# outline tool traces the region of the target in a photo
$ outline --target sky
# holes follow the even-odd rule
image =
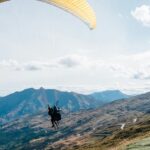
[[[88,1],[96,13],[97,21],[97,28],[91,31],[82,21],[68,13],[54,6],[34,0],[11,0],[13,1],[2,3],[0,6],[0,96],[6,95],[10,93],[32,87],[37,88],[43,87],[48,88],[86,93],[111,89],[118,89],[130,94],[136,94],[150,91],[150,16],[150,0],[144,0],[88,0]]]

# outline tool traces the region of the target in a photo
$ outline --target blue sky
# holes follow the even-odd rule
[[[117,0],[90,0],[88,1],[96,12],[97,20],[97,27],[94,31],[89,30],[87,26],[75,17],[53,6],[33,0],[12,0],[12,1],[0,4],[0,95],[4,95],[17,90],[21,90],[25,88],[32,87],[38,88],[42,86],[48,88],[55,88],[63,90],[71,90],[79,92],[89,92],[110,89],[119,89],[129,93],[138,93],[145,92],[150,90],[150,64],[149,60],[150,54],[150,0],[127,0],[123,1]]]

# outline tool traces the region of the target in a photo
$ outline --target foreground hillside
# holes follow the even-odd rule
[[[148,137],[142,138],[137,140],[130,144],[126,146],[125,150],[149,150],[150,148],[150,134]]]
[[[74,113],[62,113],[63,118],[60,124],[60,128],[57,130],[52,129],[51,126],[50,121],[47,115],[47,112],[41,112],[38,114],[26,117],[7,124],[3,125],[0,130],[0,145],[1,149],[31,149],[35,149],[39,150],[44,149],[86,149],[98,149],[102,148],[105,149],[109,149],[114,147],[118,147],[125,140],[131,142],[130,140],[140,137],[149,133],[150,127],[149,115],[150,111],[150,93],[146,93],[126,100],[119,100],[111,103],[101,108],[93,110],[87,110]]]
[[[128,123],[122,130],[114,130],[112,134],[112,135],[106,137],[100,140],[96,138],[94,137],[96,136],[90,136],[88,140],[93,140],[93,143],[87,144],[85,144],[79,147],[80,150],[85,150],[83,149],[92,150],[149,150],[150,148],[150,116],[148,115],[143,115],[145,116],[141,116],[138,121],[133,123],[129,122]]]

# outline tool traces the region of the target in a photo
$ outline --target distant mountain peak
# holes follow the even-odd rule
[[[106,90],[95,92],[93,93],[124,93],[120,90],[117,89],[113,90]]]
[[[107,103],[115,100],[127,98],[130,96],[126,94],[125,94],[119,90],[104,90],[106,91],[96,92],[92,93],[91,96],[92,96],[96,99],[105,103]]]
[[[40,87],[39,90],[45,90],[45,88],[44,87]]]

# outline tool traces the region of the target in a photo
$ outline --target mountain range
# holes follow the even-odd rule
[[[60,123],[60,127],[57,131],[52,128],[46,111],[42,111],[37,114],[31,115],[5,124],[1,126],[0,133],[1,133],[0,140],[0,147],[3,149],[16,149],[21,150],[21,149],[54,150],[58,149],[63,150],[76,149],[85,150],[120,150],[120,146],[128,146],[131,150],[132,143],[133,141],[143,139],[150,137],[150,93],[144,93],[146,94],[139,95],[125,99],[117,100],[104,105],[105,106],[94,109],[81,110],[79,111],[70,113],[62,112],[62,120]],[[146,148],[150,148],[149,143]],[[126,148],[121,150],[126,150],[129,148]]]
[[[78,111],[82,109],[90,109],[99,107],[111,101],[128,97],[128,95],[124,94],[119,91],[106,91],[92,94],[88,95],[85,95],[73,92],[68,92],[60,91],[53,89],[46,89],[42,88],[38,89],[29,88],[22,91],[13,93],[7,96],[3,97],[0,98],[0,122],[2,123],[16,119],[27,115],[31,115],[40,111],[43,110],[47,109],[47,105],[50,104],[50,106],[56,105],[60,107],[61,109],[66,110],[70,112],[74,112]]]

